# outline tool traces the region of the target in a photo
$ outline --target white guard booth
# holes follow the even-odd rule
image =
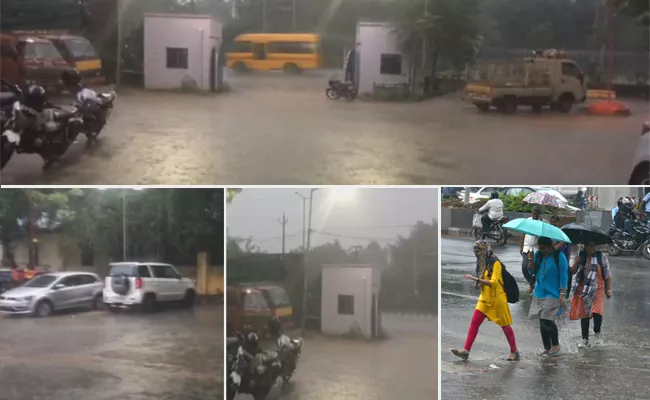
[[[394,31],[394,27],[391,23],[381,22],[360,22],[357,24],[356,39],[357,50],[356,78],[358,93],[364,95],[373,94],[374,84],[385,85],[410,84],[410,64],[405,56],[401,53],[398,37]]]
[[[324,265],[322,275],[321,316],[321,331],[325,334],[334,334],[338,335],[354,332],[369,338],[378,337],[381,331],[381,320],[379,306],[380,280],[380,270],[370,265],[340,265]]]
[[[219,66],[219,51],[222,44],[222,25],[212,17],[205,15],[169,14],[147,13],[144,17],[144,84],[146,89],[170,89],[181,88],[217,91],[220,86],[222,70]]]

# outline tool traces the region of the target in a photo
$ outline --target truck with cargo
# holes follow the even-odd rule
[[[534,112],[540,112],[543,106],[547,106],[562,113],[570,112],[574,104],[586,101],[587,88],[585,76],[579,65],[574,61],[566,57],[564,52],[552,50],[534,52],[532,56],[514,62],[481,64],[468,71],[467,81],[463,96],[464,100],[473,104],[481,111],[487,111],[492,107],[505,114],[513,114],[519,106],[530,106]]]

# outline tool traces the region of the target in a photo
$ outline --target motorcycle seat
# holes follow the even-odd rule
[[[71,118],[76,114],[76,110],[57,110],[54,112],[54,116],[55,120],[66,120]]]
[[[337,85],[341,83],[341,81],[339,80],[329,80],[328,83],[330,85]]]

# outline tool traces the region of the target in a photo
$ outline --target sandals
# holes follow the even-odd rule
[[[550,352],[552,351],[550,351],[548,352],[548,356],[554,356],[559,354],[561,350],[561,347],[557,347],[559,348],[555,351]]]
[[[517,352],[512,353],[506,358],[508,362],[509,361],[519,361],[520,359],[520,355],[519,351],[515,351]]]
[[[536,352],[536,354],[539,356],[546,356],[548,355],[550,350],[545,349],[541,349]]]
[[[461,350],[455,349],[451,349],[451,352],[458,357],[466,361],[467,359],[468,361],[469,353],[466,349]]]

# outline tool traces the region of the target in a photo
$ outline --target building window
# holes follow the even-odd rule
[[[166,64],[167,68],[172,69],[188,69],[188,48],[166,48]]]
[[[354,315],[354,295],[338,295],[338,314],[343,315]]]
[[[398,54],[381,54],[380,65],[380,73],[383,75],[401,75],[402,71],[402,56]]]

